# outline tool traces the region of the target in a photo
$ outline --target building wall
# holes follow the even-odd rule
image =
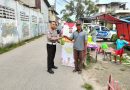
[[[44,33],[46,33],[46,32],[49,28],[48,29],[49,23],[49,9],[47,5],[45,4],[44,0],[41,0],[41,12],[43,15],[43,20],[45,24],[44,25]]]
[[[120,8],[118,4],[116,5],[104,5],[106,4],[98,6],[99,10],[99,13],[111,13],[109,12],[115,13],[116,10],[123,10],[123,8]]]
[[[115,5],[110,7],[112,13],[113,11],[115,13],[116,10],[123,10],[123,8],[120,8],[118,4],[117,6]]]
[[[99,6],[99,13],[105,13],[107,9],[106,5],[101,5],[103,6]]]
[[[15,1],[11,0],[1,0],[0,5],[1,5],[0,8],[0,46],[10,43],[18,42],[18,36],[19,38],[17,28],[16,17],[17,19],[16,14],[16,5]]]
[[[44,21],[45,16],[41,13],[25,6],[24,6],[18,2],[17,2],[13,0],[0,0],[0,46],[4,46],[9,44],[14,43],[28,39],[39,35],[44,34],[45,30],[45,25],[46,27],[45,19]],[[46,18],[46,23],[48,19],[49,18]],[[46,13],[48,13],[47,9],[46,12],[44,11]]]
[[[24,3],[25,3],[25,4],[30,6],[31,7],[35,7],[35,0],[19,0]]]
[[[52,21],[56,21],[56,14],[50,10],[49,13],[49,20]]]

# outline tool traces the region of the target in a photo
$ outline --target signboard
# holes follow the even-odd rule
[[[73,42],[69,42],[66,40],[64,45],[62,45],[62,65],[74,67],[74,62],[73,49]],[[67,36],[70,37],[72,33],[76,30],[76,27],[74,23],[65,23],[62,30],[62,34]]]

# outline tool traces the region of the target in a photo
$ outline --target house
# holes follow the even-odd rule
[[[58,14],[56,10],[56,0],[47,0],[50,2],[51,6],[49,9],[49,21],[57,21],[57,16]]]
[[[128,16],[130,16],[130,10],[117,10],[116,9],[115,14],[117,18],[122,18]]]
[[[49,29],[49,19],[50,21],[49,16],[49,9],[51,6],[48,1],[49,0],[41,0],[41,13],[43,14],[44,24],[44,30],[45,31],[44,34],[46,31],[47,30]]]
[[[98,3],[96,4],[99,9],[99,12],[97,13],[109,13],[114,14],[116,10],[125,10],[126,8],[126,3],[124,2],[112,2],[103,4]]]
[[[98,13],[103,13],[107,12],[107,8],[108,4],[96,4],[96,6],[97,6],[99,10],[98,9]]]
[[[19,1],[20,2],[24,5],[30,7],[35,7],[36,0],[16,0],[14,1]]]
[[[117,10],[125,10],[126,8],[126,2],[110,2],[108,5],[108,7],[107,12],[110,13],[114,14],[116,11]]]
[[[56,18],[58,14],[55,9],[53,5],[49,8],[49,20],[52,21],[57,21]]]

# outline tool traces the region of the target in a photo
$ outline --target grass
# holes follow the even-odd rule
[[[2,54],[9,51],[14,49],[25,44],[30,42],[41,37],[42,35],[38,36],[37,36],[30,39],[25,40],[21,42],[8,45],[5,47],[1,47],[0,50],[0,54]]]
[[[15,44],[11,44],[5,47],[1,48],[0,49],[0,54],[2,54],[11,50],[19,46],[21,46],[25,44],[24,42],[22,42]]]
[[[81,86],[87,90],[94,90],[92,85],[91,85],[87,83],[86,83],[83,85]]]
[[[122,62],[125,63],[130,63],[129,60],[125,59],[127,58],[122,58]]]
[[[126,68],[121,68],[120,71],[126,71]]]
[[[96,59],[92,57],[90,53],[90,49],[87,49],[87,53],[85,63],[83,66],[85,70],[86,70],[92,67],[95,62],[96,64]]]
[[[88,69],[92,68],[93,64],[89,63],[90,64],[84,64],[83,67],[84,70],[88,70]]]

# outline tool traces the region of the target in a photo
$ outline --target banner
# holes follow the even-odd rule
[[[64,39],[65,42],[63,46],[62,44],[62,65],[74,67],[74,63],[73,50],[73,42],[70,41],[65,38]],[[63,29],[62,30],[62,34],[66,36],[70,37],[71,35],[76,29],[75,23],[66,23],[68,22],[64,23]]]
[[[67,42],[63,45],[62,46],[62,65],[74,67],[74,63],[73,50],[73,43],[69,42]]]

